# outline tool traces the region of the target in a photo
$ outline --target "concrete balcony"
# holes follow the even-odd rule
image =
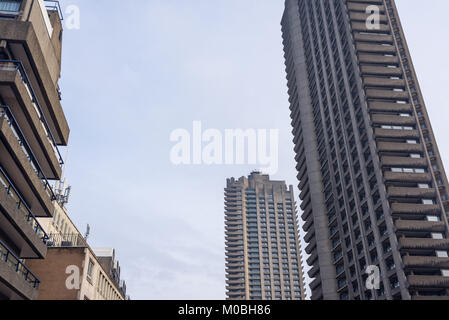
[[[370,4],[364,3],[347,2],[347,6],[350,11],[355,11],[366,12],[367,6]],[[382,3],[378,1],[378,6],[380,10],[381,14],[385,12],[385,8],[383,4],[380,4]]]
[[[397,228],[398,232],[404,232],[413,233],[444,232],[445,228],[444,222],[436,222],[417,220],[397,220],[395,224],[396,228]]]
[[[374,129],[375,133],[375,137],[378,138],[386,138],[405,139],[419,139],[420,136],[418,131],[416,130],[398,130],[390,129],[376,128]]]
[[[303,228],[305,231],[310,229],[313,225],[314,221],[313,218],[313,216],[309,216],[308,218],[303,225]]]
[[[356,32],[373,32],[373,30],[369,30],[366,25],[366,22],[351,22],[352,30]],[[391,30],[389,26],[385,24],[380,24],[380,29],[375,31],[379,32],[383,32],[388,33],[386,32],[391,32]]]
[[[32,300],[37,299],[39,283],[39,281],[33,273],[22,263],[18,257],[14,255],[4,243],[0,241],[0,298],[11,300]]]
[[[410,104],[405,104],[386,102],[375,101],[371,101],[369,102],[368,103],[368,107],[371,112],[380,112],[384,111],[389,112],[411,112],[412,109]]]
[[[425,158],[400,157],[382,156],[381,158],[381,162],[383,167],[390,167],[411,168],[426,168],[427,166],[427,162]]]
[[[376,124],[387,125],[408,126],[412,126],[416,124],[416,121],[414,117],[406,117],[395,115],[373,114],[372,113],[371,118],[373,123]]]
[[[440,239],[420,238],[399,238],[399,249],[420,250],[449,250],[449,239]]]
[[[437,276],[433,276],[413,275],[409,275],[407,278],[409,285],[411,289],[418,288],[449,288],[449,277]]]
[[[391,35],[383,35],[369,34],[355,33],[354,35],[354,39],[358,42],[364,42],[383,43],[390,44],[390,45],[394,43],[393,36]]]
[[[310,242],[313,237],[315,236],[315,232],[314,228],[310,228],[312,229],[309,229],[304,238],[304,240],[306,243]]]
[[[413,153],[422,154],[423,152],[423,146],[419,144],[398,143],[392,142],[388,142],[380,141],[382,142],[378,142],[378,151],[381,152],[388,152],[409,153]]]
[[[394,65],[399,66],[400,62],[399,58],[396,56],[392,56],[378,55],[366,53],[359,53],[358,58],[359,56],[359,62],[363,64],[365,63],[374,64],[378,64],[386,66],[390,65]]]
[[[307,254],[311,254],[311,253],[315,248],[316,250],[316,241],[314,237],[308,244],[305,249],[305,250]]]
[[[310,287],[312,291],[318,287],[321,283],[321,279],[320,276],[318,276],[310,283]]]
[[[405,81],[401,79],[382,78],[380,77],[364,77],[363,79],[365,86],[370,87],[379,87],[396,88],[400,88],[405,89],[406,85]]]
[[[361,70],[363,75],[369,75],[390,76],[402,76],[402,71],[400,68],[394,67],[396,68],[389,67],[377,66],[365,65],[361,65]]]
[[[33,155],[22,136],[11,120],[4,116],[0,116],[0,153],[2,156],[0,159],[0,164],[18,189],[30,208],[37,217],[52,217],[54,208],[52,201],[54,196],[50,186]]]
[[[37,104],[33,94],[33,90],[29,85],[20,71],[20,64],[9,62],[0,62],[0,95],[8,106],[9,111],[13,114],[15,120],[23,132],[44,173],[48,179],[57,180],[61,179],[63,160],[53,136],[51,136],[49,125],[46,119],[41,111],[40,104]]]
[[[433,180],[432,179],[431,175],[427,173],[421,174],[423,173],[399,173],[388,171],[384,173],[384,177],[387,183],[388,182],[394,182],[415,183],[429,183]]]
[[[319,273],[320,270],[319,265],[320,264],[315,264],[308,272],[308,276],[311,278],[315,278]]]
[[[0,224],[4,232],[8,235],[8,243],[13,244],[18,256],[23,259],[40,259],[46,256],[47,250],[46,241],[48,240],[48,236],[43,229],[32,212],[15,187],[0,166]]]
[[[60,76],[61,60],[61,43],[62,25],[57,12],[48,12],[47,17],[41,9],[39,2],[32,1],[35,5],[30,5],[31,1],[24,1],[25,5],[20,20],[0,20],[0,38],[6,42],[11,53],[14,59],[22,61],[24,67],[30,78],[32,85],[36,90],[37,96],[42,105],[43,110],[58,145],[67,145],[69,134],[69,128],[60,101],[57,84]],[[19,21],[27,19],[27,21]]]
[[[368,99],[378,99],[399,100],[405,100],[409,99],[409,95],[407,91],[401,91],[385,90],[371,89],[367,89],[366,91],[366,95]],[[388,68],[386,69],[390,69],[392,68]]]
[[[316,249],[315,252],[314,250],[306,261],[309,266],[314,264],[314,262],[318,259],[318,255]]]
[[[234,290],[236,286],[237,287],[240,288],[245,286],[245,281],[243,280],[227,280],[226,283],[227,285],[232,286],[232,287]]]
[[[414,198],[431,199],[436,197],[437,193],[436,194],[436,189],[431,188],[431,189],[414,188],[396,187],[389,187],[387,192],[389,197],[392,198]]]
[[[414,204],[416,203],[393,203],[391,207],[392,207],[392,210],[393,214],[408,214],[425,215],[440,214],[441,210],[440,206],[436,205]]]
[[[404,266],[407,268],[411,268],[416,269],[418,268],[423,269],[429,268],[430,269],[449,269],[449,258],[432,257],[422,256],[404,256],[403,259]]]
[[[395,46],[391,45],[374,44],[370,43],[356,42],[356,48],[359,52],[376,53],[391,54],[395,54],[397,50]]]

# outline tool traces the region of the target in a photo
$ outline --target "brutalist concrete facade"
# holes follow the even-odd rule
[[[439,153],[394,1],[390,0],[286,0],[282,25],[290,102],[303,219],[309,257],[307,263],[312,267],[308,274],[311,278],[312,299],[415,299],[449,299],[448,182]],[[367,270],[371,266],[379,267],[380,274],[380,286],[379,290],[366,288]],[[366,24],[378,11],[379,25]]]
[[[40,281],[27,265],[27,261],[44,258],[47,253],[46,243],[48,236],[38,221],[38,217],[51,217],[54,211],[54,195],[50,182],[61,179],[63,161],[59,151],[59,146],[66,146],[70,132],[61,105],[58,84],[61,62],[62,27],[61,20],[57,7],[47,8],[43,0],[0,1],[0,299],[37,299]]]
[[[227,180],[227,186],[225,190],[226,250],[226,260],[227,296],[229,300],[304,300],[302,260],[300,248],[296,208],[292,185],[288,189],[284,181],[271,181],[268,176],[254,171],[248,178],[242,177],[237,180],[233,178]]]

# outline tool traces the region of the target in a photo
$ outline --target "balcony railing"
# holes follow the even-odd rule
[[[2,241],[0,241],[0,259],[8,264],[16,273],[27,281],[33,288],[38,289],[40,282],[36,276],[25,266],[19,258],[12,253]]]
[[[7,193],[16,203],[17,207],[23,214],[25,219],[31,226],[33,230],[45,244],[49,238],[45,231],[39,223],[27,204],[23,199],[21,195],[16,188],[7,175],[3,168],[0,165],[0,186],[2,186],[6,189]]]
[[[47,242],[47,247],[64,248],[83,248],[87,247],[87,243],[84,238],[79,234],[51,234],[49,235],[49,239]]]
[[[61,168],[64,164],[64,162],[55,139],[49,127],[48,122],[43,112],[34,90],[27,74],[23,65],[21,61],[15,60],[0,60],[0,70],[5,70],[12,71],[16,70],[20,75],[23,82],[31,99],[34,108],[41,123],[41,125],[52,147],[55,154],[59,161]]]
[[[53,190],[33,153],[32,150],[18,124],[10,110],[8,106],[0,106],[0,119],[5,118],[11,128],[23,151],[26,155],[29,161],[37,175],[43,185],[45,190],[53,202],[56,198],[53,191]]]
[[[61,22],[63,19],[63,13],[61,8],[60,5],[59,1],[53,0],[44,0],[45,2],[46,9],[49,11],[57,11],[59,15]]]

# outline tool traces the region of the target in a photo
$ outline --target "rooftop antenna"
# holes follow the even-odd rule
[[[90,226],[91,225],[87,224],[86,232],[84,237],[87,242],[87,240],[90,234]]]

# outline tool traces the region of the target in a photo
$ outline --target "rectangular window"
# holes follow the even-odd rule
[[[92,276],[94,264],[92,260],[89,260],[89,262],[87,272],[87,278],[91,280],[92,278]]]

